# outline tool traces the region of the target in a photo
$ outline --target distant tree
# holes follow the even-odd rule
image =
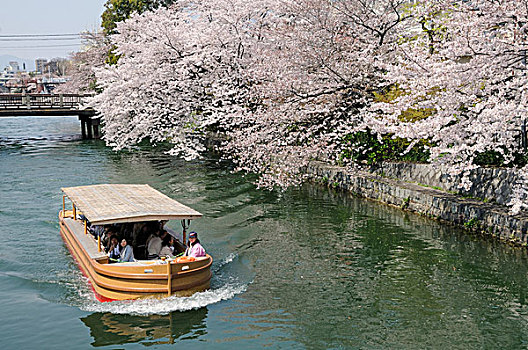
[[[60,93],[83,93],[97,91],[95,71],[104,65],[110,46],[109,42],[102,33],[82,32],[83,47],[81,51],[73,53],[70,58],[70,64],[66,75],[70,78],[66,83],[59,86],[54,92]]]
[[[116,33],[116,23],[124,21],[130,17],[134,13],[140,14],[147,11],[152,11],[160,7],[167,7],[174,3],[177,0],[109,0],[104,4],[105,9],[101,16],[104,35],[111,35]],[[119,56],[115,52],[115,47],[111,46],[108,51],[107,57],[105,59],[106,63],[113,65],[117,63]]]
[[[130,17],[132,13],[136,12],[140,14],[146,11],[151,11],[163,6],[166,7],[174,3],[177,0],[107,0],[104,6],[105,9],[101,16],[102,20],[102,25],[105,34],[115,34],[116,23],[124,21]]]
[[[57,76],[65,76],[69,74],[72,63],[71,60],[62,58],[54,58],[50,60],[56,67],[56,72]]]

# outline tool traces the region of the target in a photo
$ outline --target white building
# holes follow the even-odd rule
[[[13,72],[17,72],[20,71],[19,64],[17,61],[10,61],[8,66],[7,69],[8,70]]]

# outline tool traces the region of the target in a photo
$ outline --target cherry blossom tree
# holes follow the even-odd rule
[[[134,15],[128,20],[117,25],[117,33],[111,37],[118,53],[121,57],[117,65],[104,67],[97,72],[98,81],[103,91],[90,102],[104,116],[105,128],[105,138],[109,144],[118,149],[129,147],[146,139],[154,143],[169,141],[174,145],[171,153],[183,155],[187,159],[196,158],[204,148],[202,141],[207,127],[213,124],[229,125],[236,116],[249,102],[247,87],[252,83],[240,73],[242,60],[246,54],[245,40],[248,32],[260,10],[248,4],[245,11],[237,12],[238,18],[231,12],[233,3],[200,2],[188,2],[150,12]]]
[[[347,1],[337,2],[315,0],[277,1],[269,14],[269,24],[261,34],[265,38],[255,49],[245,71],[259,82],[251,90],[251,94],[262,103],[260,108],[245,115],[248,127],[233,129],[231,139],[237,141],[227,144],[228,153],[232,154],[239,170],[255,172],[261,175],[259,184],[268,187],[278,184],[283,187],[296,184],[303,180],[302,169],[312,159],[335,160],[339,157],[343,136],[363,126],[363,117],[360,112],[368,103],[373,91],[383,78],[379,59],[391,52],[396,44],[397,31],[407,19],[405,2],[389,1]]]
[[[212,125],[228,134],[229,140],[222,150],[238,165],[238,169],[261,174],[261,185],[272,186],[277,183],[286,186],[300,182],[300,169],[312,158],[335,158],[343,134],[355,127],[361,109],[381,73],[376,57],[381,57],[395,45],[397,26],[406,19],[404,2],[386,1],[347,1],[338,3],[316,0],[298,1],[257,1],[250,4],[244,1],[207,1],[183,3],[169,8],[134,16],[118,26],[113,42],[122,58],[116,67],[107,67],[99,71],[98,79],[104,92],[91,103],[104,114],[106,138],[116,149],[130,146],[147,138],[154,143],[167,140],[174,144],[173,152],[183,154],[188,158],[196,157],[203,148],[200,140],[206,128]]]
[[[477,167],[475,157],[488,151],[498,152],[508,165],[523,151],[519,144],[520,125],[526,114],[526,78],[527,0],[477,0],[465,1],[431,0],[414,2],[386,0],[257,0],[250,2],[239,0],[178,2],[170,7],[135,15],[118,26],[112,42],[121,57],[117,65],[97,68],[97,78],[103,92],[92,99],[91,104],[104,115],[106,141],[117,149],[130,147],[146,139],[153,143],[169,141],[173,146],[171,153],[194,159],[204,150],[203,138],[211,130],[221,131],[229,137],[222,147],[223,154],[237,165],[237,170],[260,174],[259,185],[267,187],[296,185],[303,180],[302,169],[312,158],[336,162],[345,147],[344,136],[367,129],[381,139],[386,136],[411,140],[409,148],[426,139],[432,164],[448,164],[451,173],[465,175],[462,185],[469,189],[468,172]],[[521,180],[517,187],[517,198],[511,203],[516,210],[526,207],[525,180]],[[395,90],[392,99],[377,99],[376,94]]]
[[[431,161],[449,165],[452,174],[464,174],[462,186],[467,190],[472,185],[468,179],[469,171],[476,168],[475,159],[478,155],[488,151],[498,152],[503,156],[506,164],[511,163],[517,154],[525,152],[520,147],[521,122],[526,117],[527,95],[527,63],[528,5],[527,1],[507,0],[491,1],[483,0],[461,1],[430,0],[418,3],[410,9],[410,14],[420,26],[402,32],[394,57],[394,62],[386,67],[386,80],[404,93],[390,103],[374,103],[368,108],[371,121],[383,114],[384,125],[378,131],[414,140],[427,139],[431,141]],[[427,118],[410,121],[405,118],[405,112],[411,108],[432,111]],[[517,198],[514,202],[515,210],[525,207],[526,198],[522,191],[524,184],[517,185]]]

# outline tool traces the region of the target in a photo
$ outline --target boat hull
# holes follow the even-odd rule
[[[162,298],[173,295],[180,296],[189,296],[197,292],[207,290],[210,286],[212,258],[208,255],[206,257],[193,262],[184,263],[153,261],[145,261],[130,263],[109,264],[108,259],[103,253],[97,253],[97,244],[92,237],[84,234],[79,228],[79,222],[71,219],[60,217],[60,233],[66,245],[83,273],[87,277],[98,300],[103,302],[107,301],[150,298]]]

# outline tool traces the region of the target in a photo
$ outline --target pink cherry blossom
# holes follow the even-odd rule
[[[463,175],[462,189],[470,188],[469,172],[479,167],[473,162],[477,154],[491,150],[503,153],[506,163],[512,163],[515,152],[520,152],[520,125],[526,116],[527,96],[527,0],[479,0],[463,1],[431,0],[416,2],[387,0],[339,1],[309,0],[205,0],[185,2],[132,17],[117,25],[117,33],[109,38],[121,56],[117,65],[91,64],[102,92],[91,99],[90,104],[103,114],[106,142],[116,149],[130,148],[143,140],[172,143],[171,153],[189,159],[199,157],[205,148],[203,142],[208,132],[215,130],[228,136],[220,151],[237,166],[235,170],[259,174],[258,185],[265,187],[297,185],[305,179],[303,168],[313,158],[335,163],[346,146],[342,139],[347,134],[367,129],[379,136],[390,135],[410,140],[412,145],[420,140],[429,139],[430,162],[447,165],[450,173]],[[528,170],[522,168],[511,206],[516,211],[527,207],[526,188]],[[395,86],[401,93],[391,101],[378,101],[373,95]],[[431,115],[419,120],[408,120],[404,117],[409,108],[432,111]]]

